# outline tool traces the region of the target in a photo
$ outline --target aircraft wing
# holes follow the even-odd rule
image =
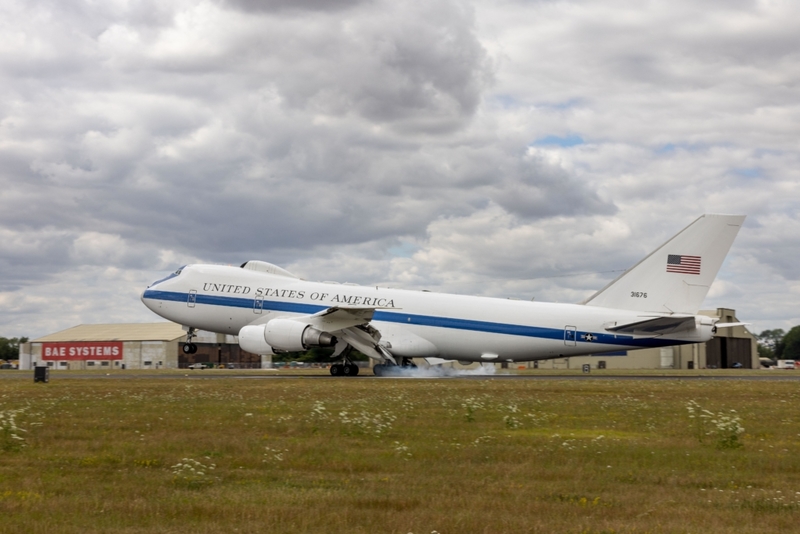
[[[379,330],[370,324],[377,309],[397,309],[395,308],[364,306],[332,306],[331,307],[310,315],[287,317],[288,320],[306,324],[318,330],[332,335],[369,357],[382,362],[389,361],[396,363],[397,357],[408,358],[436,358],[440,351],[430,341],[396,326],[383,324]],[[335,355],[340,354],[338,344]]]
[[[388,359],[394,362],[393,356],[378,344],[382,336],[379,331],[368,325],[371,321],[376,310],[381,308],[362,306],[334,306],[312,315],[293,317],[291,320],[306,323],[319,330],[333,334],[364,354],[382,362]]]
[[[306,322],[317,329],[333,333],[333,332],[356,326],[366,325],[372,320],[376,307],[340,306],[335,306],[309,316],[293,318],[295,320]]]
[[[618,333],[645,335],[663,335],[688,330],[695,328],[696,324],[695,316],[691,315],[674,315],[672,316],[660,316],[652,317],[631,323],[607,327],[606,330],[611,332]]]

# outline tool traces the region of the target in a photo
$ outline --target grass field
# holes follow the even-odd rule
[[[595,379],[346,379],[290,378],[271,380],[184,377],[120,379],[98,375],[91,379],[70,378],[69,372],[52,375],[49,384],[33,384],[32,378],[0,380],[0,533],[171,532],[362,532],[366,533],[555,532],[585,533],[668,532],[800,532],[800,383],[793,381]]]

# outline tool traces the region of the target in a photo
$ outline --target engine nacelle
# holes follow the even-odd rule
[[[275,354],[279,352],[299,352],[315,347],[331,347],[336,345],[337,339],[332,335],[317,329],[310,325],[289,319],[274,319],[265,324],[246,326],[239,331],[239,346],[248,352],[256,354]]]
[[[264,341],[277,352],[295,352],[307,350],[313,347],[328,347],[336,345],[337,339],[329,333],[321,331],[307,324],[289,319],[273,319],[264,325]]]
[[[289,319],[274,319],[263,325],[251,325],[243,327],[239,333],[239,344],[242,349],[252,353],[261,355],[265,354],[272,355],[281,352],[297,352],[307,350],[313,347],[328,347],[336,345],[338,339],[331,334],[319,330],[307,324]]]
[[[276,351],[265,341],[265,325],[251,325],[243,327],[239,332],[238,337],[239,346],[244,350],[251,353],[259,355],[274,355]]]

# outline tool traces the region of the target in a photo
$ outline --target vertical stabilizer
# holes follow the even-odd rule
[[[719,270],[746,216],[720,215],[703,215],[667,242],[586,301],[586,305],[660,313],[681,313],[696,314]]]

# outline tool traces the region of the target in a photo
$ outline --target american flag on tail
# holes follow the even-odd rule
[[[669,254],[667,260],[666,271],[672,273],[699,275],[701,270],[701,256],[679,255]]]

